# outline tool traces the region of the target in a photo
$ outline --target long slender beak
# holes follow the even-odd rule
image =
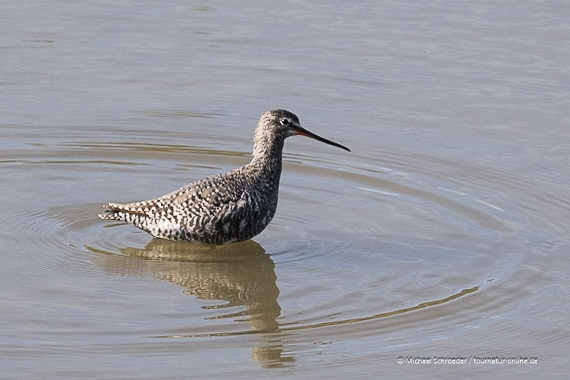
[[[299,135],[308,137],[327,144],[343,149],[350,152],[351,150],[347,147],[340,144],[324,138],[313,133],[307,130],[300,126],[296,125],[294,128],[297,134]]]

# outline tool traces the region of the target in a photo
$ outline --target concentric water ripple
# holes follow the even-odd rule
[[[231,336],[256,336],[256,341],[251,343],[251,355],[262,368],[294,364],[296,357],[332,341],[362,338],[382,334],[385,350],[403,345],[401,330],[419,330],[432,341],[450,340],[447,327],[450,322],[483,329],[495,322],[485,317],[495,308],[515,307],[527,294],[509,284],[521,269],[525,250],[530,244],[552,245],[547,230],[527,222],[528,214],[521,215],[517,205],[535,185],[504,170],[434,157],[386,151],[372,154],[355,152],[348,164],[331,155],[286,153],[277,215],[271,225],[253,241],[221,247],[214,247],[158,240],[129,225],[99,221],[96,216],[106,201],[129,201],[157,196],[199,178],[226,170],[247,162],[247,153],[141,141],[122,142],[93,139],[87,143],[66,135],[61,141],[21,149],[1,164],[27,173],[14,180],[14,187],[27,190],[13,195],[11,205],[5,209],[3,259],[35,268],[37,276],[63,276],[62,282],[90,279],[91,286],[122,277],[135,294],[122,294],[120,303],[132,304],[146,326],[126,335],[162,341],[180,340],[227,339]],[[566,198],[544,198],[548,207],[566,207]],[[160,304],[178,305],[163,315]],[[48,185],[37,188],[32,185],[39,181]],[[67,296],[76,300],[80,293],[75,292]],[[540,278],[530,276],[528,286]],[[207,139],[199,145],[214,146]],[[167,289],[157,284],[171,284]]]
[[[165,327],[146,335],[168,337],[198,337],[287,332],[328,329],[327,334],[357,334],[360,329],[394,332],[417,320],[430,320],[441,334],[440,324],[449,319],[474,319],[488,307],[486,292],[509,277],[516,268],[519,253],[504,238],[517,233],[512,221],[518,218],[497,200],[493,181],[500,177],[502,187],[523,188],[527,183],[488,168],[466,165],[460,177],[456,170],[462,163],[410,156],[404,161],[401,156],[382,155],[385,166],[378,170],[364,163],[361,167],[345,165],[332,158],[286,155],[278,214],[269,228],[252,242],[240,247],[227,247],[222,250],[156,240],[131,226],[98,221],[96,214],[101,210],[98,203],[61,200],[57,206],[42,207],[40,202],[20,208],[16,204],[10,212],[11,226],[26,242],[22,260],[37,260],[45,270],[82,276],[95,270],[114,275],[150,277],[176,284],[188,296],[207,301],[200,313],[203,322],[182,329]],[[131,179],[143,177],[136,194],[157,194],[171,190],[155,184],[143,190],[148,175],[158,173],[158,159],[178,171],[176,177],[192,177],[229,165],[225,157],[235,162],[237,154],[158,144],[91,143],[87,145],[70,142],[63,144],[65,156],[58,159],[53,150],[45,160],[36,156],[33,162],[22,159],[20,163],[50,172],[72,162],[80,168],[89,165],[90,176],[100,168],[129,166]],[[125,188],[103,186],[98,190],[97,199],[126,198]],[[51,189],[66,188],[72,191],[79,184],[64,177],[51,184]],[[118,171],[101,170],[96,179],[114,184]],[[84,156],[83,149],[89,151],[90,160],[79,161],[68,158],[70,150]],[[178,163],[189,154],[193,163],[180,173]],[[452,308],[463,297],[464,308]],[[449,181],[447,175],[453,166],[456,173]],[[508,302],[509,295],[501,295],[500,302]],[[39,258],[35,252],[52,252]],[[419,170],[428,162],[429,172]],[[508,270],[498,262],[511,263]],[[127,186],[124,177],[117,186]],[[236,326],[226,323],[233,320]]]

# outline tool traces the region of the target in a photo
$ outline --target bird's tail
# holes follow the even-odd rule
[[[98,214],[99,219],[107,220],[128,221],[132,216],[137,215],[144,215],[144,213],[132,208],[130,205],[126,204],[109,203],[102,206],[106,209],[104,213]]]

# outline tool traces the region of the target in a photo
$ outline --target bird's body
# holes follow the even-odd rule
[[[277,196],[266,196],[266,194],[277,194],[281,170],[271,172],[260,162],[251,162],[246,165],[227,173],[212,176],[189,184],[176,191],[152,200],[123,204],[109,203],[107,213],[100,215],[103,219],[113,219],[128,222],[159,238],[200,242],[208,244],[222,244],[246,240],[258,234],[267,226],[274,216],[277,205]]]
[[[216,175],[190,183],[176,191],[155,199],[125,204],[110,203],[106,205],[107,211],[98,217],[107,220],[117,220],[130,223],[158,238],[188,241],[210,244],[223,244],[250,239],[264,230],[273,218],[277,208],[279,184],[282,166],[282,149],[286,138],[295,135],[303,135],[350,151],[346,147],[320,137],[302,128],[297,117],[290,112],[283,110],[271,110],[263,114],[255,131],[253,155],[251,162],[230,172]]]

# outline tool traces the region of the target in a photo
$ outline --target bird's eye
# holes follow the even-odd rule
[[[283,126],[287,126],[287,125],[291,124],[291,120],[288,118],[282,118],[280,121],[280,122]]]

